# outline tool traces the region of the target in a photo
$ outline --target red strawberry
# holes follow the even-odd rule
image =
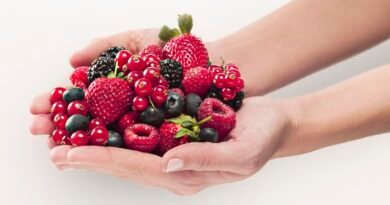
[[[161,126],[159,130],[160,132],[160,141],[158,144],[156,148],[156,153],[162,156],[165,153],[169,150],[175,147],[188,142],[188,137],[189,136],[185,135],[179,138],[176,138],[176,134],[182,129],[181,125],[171,122],[164,122]]]
[[[124,137],[124,141],[127,148],[134,150],[145,152],[152,152],[158,143],[160,138],[158,130],[152,126],[145,124],[133,124],[125,130]]]
[[[78,87],[85,88],[89,85],[88,77],[87,76],[88,70],[88,66],[82,66],[75,69],[74,70],[70,77],[70,80],[74,86]]]
[[[160,58],[161,60],[162,56],[162,48],[159,46],[155,44],[152,44],[147,46],[141,51],[140,56],[142,57],[146,56],[148,54],[152,54]]]
[[[120,117],[128,111],[131,105],[131,101],[132,93],[129,83],[125,80],[117,78],[111,78],[101,77],[92,82],[88,89],[86,96],[86,100],[89,105],[91,114],[93,117],[102,119],[106,124],[112,123],[119,119]]]
[[[236,115],[233,109],[219,100],[214,98],[206,98],[199,107],[198,112],[199,119],[203,119],[208,117],[211,116],[211,119],[204,124],[203,123],[203,127],[208,127],[213,128],[217,130],[220,137],[220,141],[222,141],[229,133],[235,126],[236,122]]]
[[[205,68],[201,67],[197,67],[191,69],[185,74],[183,79],[182,84],[184,88],[184,92],[187,94],[192,93],[198,94],[200,96],[204,96],[208,91],[212,84],[212,80],[213,80],[209,70]]]
[[[160,39],[167,42],[163,49],[162,58],[164,59],[169,58],[178,61],[182,66],[185,74],[187,70],[199,66],[206,67],[209,61],[207,49],[201,40],[195,36],[190,33],[192,26],[192,16],[187,14],[183,15],[179,15],[179,19],[178,19],[180,31],[177,29],[171,29],[166,26],[163,27],[159,35]]]

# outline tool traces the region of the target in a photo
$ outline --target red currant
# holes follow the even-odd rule
[[[73,133],[70,138],[70,141],[73,146],[81,146],[88,145],[89,137],[87,133],[83,131],[77,131]]]
[[[140,78],[142,79],[138,79],[135,83],[135,91],[139,96],[144,97],[149,96],[152,92],[152,84],[150,80],[145,78]]]
[[[57,129],[65,129],[65,125],[68,118],[69,117],[65,114],[61,113],[57,114],[56,114],[53,119],[53,121]]]
[[[62,101],[63,99],[63,94],[66,90],[66,88],[61,87],[57,87],[55,88],[51,91],[50,100],[50,101],[52,104],[58,101]]]
[[[228,64],[226,64],[225,69],[226,71],[233,70],[239,70],[239,67],[238,69],[237,65],[230,63]]]
[[[147,66],[146,65],[144,61],[140,56],[136,55],[132,55],[129,59],[127,63],[127,68],[131,71],[140,71],[145,70],[143,69]]]
[[[142,57],[142,58],[144,61],[147,67],[159,67],[160,58],[153,54],[148,54]]]
[[[154,85],[158,84],[158,80],[159,81],[161,76],[160,71],[158,68],[153,67],[149,67],[143,71],[143,75],[145,79],[146,78],[150,80],[153,84]]]
[[[161,76],[158,82],[158,85],[161,85],[167,88],[169,87],[169,83],[168,82],[165,78]]]
[[[219,73],[217,74],[216,74],[213,80],[214,85],[218,88],[224,88],[225,86],[225,75],[223,73]]]
[[[244,81],[242,78],[238,78],[238,82],[236,87],[235,90],[236,92],[241,91],[244,87],[245,86]]]
[[[129,59],[132,55],[130,51],[126,50],[122,50],[118,52],[116,56],[115,61],[116,61],[119,68],[121,68],[121,71],[125,72],[127,69],[126,65],[125,67],[123,66],[127,64],[127,63]]]
[[[236,92],[229,88],[223,88],[221,91],[221,95],[225,101],[234,99],[234,98],[236,94]]]
[[[242,76],[241,75],[239,70],[238,70],[230,69],[232,70],[226,71],[226,75],[230,74],[234,74],[238,77]]]
[[[58,114],[61,113],[66,114],[67,112],[67,104],[63,101],[59,101],[55,102],[52,106],[50,110],[52,117],[53,117]]]
[[[144,97],[139,96],[135,96],[133,99],[132,106],[133,110],[140,111],[141,111],[145,110],[148,106],[149,102],[148,104],[148,99]]]
[[[127,79],[131,86],[134,86],[135,82],[139,79],[143,77],[143,75],[141,71],[132,71],[128,74]]]
[[[225,85],[230,88],[235,88],[237,86],[239,77],[237,77],[235,73],[229,73],[225,75]]]
[[[88,113],[89,109],[87,103],[85,101],[81,101],[77,100],[72,102],[68,105],[67,110],[69,116],[76,114],[80,114],[86,116]]]
[[[166,100],[168,96],[168,89],[162,85],[157,85],[157,86],[153,88],[153,91],[151,95],[152,100],[157,106],[161,106]]]
[[[223,73],[224,72],[222,68],[216,65],[210,65],[208,68],[208,69],[213,77],[217,74],[219,73]]]
[[[67,130],[61,129],[57,129],[53,131],[50,137],[53,142],[57,145],[70,145],[69,137],[66,131]]]
[[[89,130],[95,129],[94,128],[99,126],[104,127],[105,127],[105,125],[104,121],[99,118],[96,118],[92,119],[89,123]]]
[[[118,125],[119,131],[123,134],[126,128],[135,123],[136,118],[136,114],[132,112],[131,112],[129,113],[128,113],[122,116],[120,120],[118,121]]]
[[[109,134],[106,128],[105,127],[97,126],[99,127],[95,127],[91,132],[90,137],[90,144],[95,145],[103,146],[107,143],[109,135]]]

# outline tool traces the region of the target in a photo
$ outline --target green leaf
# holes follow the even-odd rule
[[[115,72],[113,71],[111,72],[106,76],[109,78],[115,78],[116,76],[115,77]]]
[[[181,123],[181,126],[185,128],[190,128],[195,125],[197,124],[190,121],[185,121]]]
[[[178,132],[176,133],[175,138],[180,138],[187,135],[187,136],[191,136],[195,134],[191,131],[187,129],[184,128],[182,129]]]
[[[121,73],[118,73],[117,78],[121,78],[124,77],[124,73],[123,72],[119,72]]]
[[[176,36],[180,35],[181,34],[179,30],[176,28],[174,28],[172,29],[165,25],[161,28],[159,35],[160,40],[164,41],[165,42],[166,42],[175,37]]]
[[[168,119],[167,121],[180,125],[185,121],[179,118],[170,118],[172,119]]]
[[[191,31],[193,26],[193,20],[191,15],[187,14],[183,14],[178,16],[178,25],[180,29],[181,33],[185,34],[187,33],[188,35]]]

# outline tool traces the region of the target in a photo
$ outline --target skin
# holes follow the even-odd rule
[[[261,97],[252,97],[245,99],[243,108],[237,113],[237,125],[230,135],[231,139],[221,143],[190,143],[175,148],[169,151],[162,157],[130,150],[107,147],[86,146],[82,147],[60,146],[56,147],[49,141],[50,154],[53,162],[61,170],[69,168],[83,169],[105,173],[147,185],[162,187],[181,195],[194,194],[210,186],[241,180],[257,172],[269,159],[301,154],[335,144],[389,131],[390,127],[390,93],[386,92],[390,73],[390,65],[385,65],[323,90],[308,95],[285,99],[272,99]],[[247,96],[258,96],[281,87],[302,77],[359,52],[387,39],[390,35],[390,26],[387,21],[390,10],[390,2],[386,0],[348,0],[310,1],[296,0],[239,31],[214,42],[206,43],[212,62],[218,62],[219,56],[223,56],[226,62],[233,62],[239,65],[241,72],[245,79]],[[73,54],[69,63],[74,67],[87,65],[105,49],[112,46],[122,45],[135,54],[145,46],[152,43],[163,44],[157,38],[158,29],[147,29],[131,31],[95,40],[89,45]],[[32,103],[31,112],[34,116],[30,131],[35,135],[49,135],[54,128],[48,114],[50,108],[49,93],[38,96]],[[236,55],[243,52],[247,55]]]

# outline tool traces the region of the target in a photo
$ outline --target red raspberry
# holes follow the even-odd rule
[[[151,44],[153,45],[149,45],[142,50],[140,54],[142,56],[144,56],[148,54],[152,54],[156,56],[161,59],[162,59],[162,48],[159,46],[155,44]]]
[[[125,130],[124,139],[125,144],[127,148],[134,150],[145,152],[152,152],[156,146],[159,141],[160,138],[158,130],[152,126],[145,124],[133,124]]]

